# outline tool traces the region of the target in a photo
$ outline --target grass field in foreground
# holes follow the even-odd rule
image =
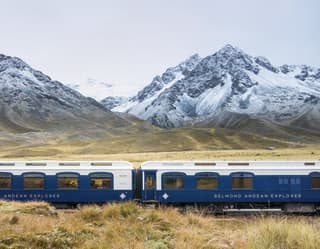
[[[230,248],[245,249],[317,249],[320,243],[319,217],[264,217],[260,216],[238,217],[207,216],[189,212],[180,214],[176,209],[170,208],[153,209],[140,207],[134,203],[110,204],[100,207],[92,205],[83,207],[79,210],[57,211],[45,203],[25,203],[7,202],[1,201],[0,206],[0,248],[52,248],[61,249],[68,248],[97,249],[102,248],[127,249],[181,249],[226,249]]]
[[[52,248],[61,249],[70,248],[93,249],[138,249],[142,248],[159,249],[221,249],[318,249],[320,242],[320,217],[264,217],[260,216],[244,217],[238,217],[206,216],[201,214],[189,213],[182,214],[172,208],[154,209],[140,207],[133,203],[115,204],[110,204],[103,207],[91,206],[84,207],[79,210],[57,211],[45,203],[24,203],[0,201],[0,248]],[[301,148],[267,150],[263,149],[164,152],[103,154],[75,154],[72,146],[61,146],[58,153],[47,154],[48,147],[44,146],[46,153],[42,154],[40,150],[31,148],[23,153],[19,150],[12,150],[9,157],[6,150],[0,150],[0,160],[127,160],[133,162],[136,167],[143,161],[152,160],[320,160],[320,146],[312,146]]]

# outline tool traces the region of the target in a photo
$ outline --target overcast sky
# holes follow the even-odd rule
[[[168,67],[176,64],[195,53],[205,56],[213,53],[228,43],[239,47],[251,55],[262,55],[268,57],[274,65],[287,64],[308,64],[320,67],[320,14],[320,0],[268,0],[264,1],[252,0],[139,0],[55,0],[51,1],[37,0],[0,0],[0,53],[20,57],[33,67],[64,83],[84,83],[90,78],[116,85],[107,95],[131,95],[150,82],[154,76],[161,73]]]

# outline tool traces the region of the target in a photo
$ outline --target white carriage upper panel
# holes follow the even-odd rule
[[[112,172],[110,173],[125,171],[131,172],[134,168],[132,164],[128,162],[124,161],[0,161],[0,172],[9,171],[14,174],[20,174],[26,172],[40,172],[44,173],[48,175],[52,175],[61,172],[76,172],[83,175],[89,174],[93,172]]]
[[[144,170],[156,170],[159,172],[183,172],[189,175],[193,175],[199,172],[213,172],[217,173],[221,175],[228,175],[234,172],[250,172],[259,175],[283,175],[287,174],[296,175],[306,175],[314,171],[320,171],[320,161],[150,161],[142,164],[141,167]]]

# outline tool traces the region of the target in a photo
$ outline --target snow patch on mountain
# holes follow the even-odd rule
[[[121,112],[127,112],[132,114],[141,118],[147,118],[148,114],[146,108],[164,92],[171,87],[177,82],[184,78],[197,64],[201,59],[199,55],[195,54],[175,67],[171,67],[166,70],[161,76],[156,76],[152,81],[152,82],[139,92],[135,97],[129,98],[127,102],[115,107],[112,111]]]
[[[121,105],[127,101],[128,99],[128,98],[120,96],[110,96],[106,98],[105,97],[102,101],[101,99],[101,104],[105,106],[106,108],[111,109],[115,108],[117,106]]]

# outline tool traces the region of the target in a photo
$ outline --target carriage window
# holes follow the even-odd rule
[[[91,166],[112,166],[112,163],[108,162],[93,162],[92,161]]]
[[[232,162],[227,164],[229,165],[227,166],[249,166],[249,163],[243,162]]]
[[[28,173],[23,175],[23,183],[24,189],[43,189],[44,187],[44,176],[43,174],[35,173]]]
[[[252,189],[253,185],[253,178],[251,174],[241,173],[237,174],[233,174],[232,177],[232,189]]]
[[[77,189],[78,187],[78,176],[79,175],[70,173],[68,174],[61,174],[57,175],[57,180],[59,190],[60,189]]]
[[[206,173],[202,174],[198,174],[197,177],[197,188],[200,189],[216,189],[218,185],[218,179],[216,174]]]
[[[6,173],[1,173],[0,176],[0,189],[10,189],[11,187],[11,175]]]
[[[32,162],[24,164],[27,166],[47,166],[47,164],[46,163],[38,162],[33,162],[31,163]]]
[[[0,163],[0,166],[15,166],[15,163]]]
[[[314,189],[320,189],[320,173],[315,173],[311,175],[311,188]]]
[[[146,176],[145,179],[145,188],[148,189],[154,189],[155,187],[154,181],[154,177],[152,176]]]
[[[183,188],[184,186],[184,175],[182,174],[168,174],[164,175],[164,189],[174,189]]]
[[[194,166],[216,166],[216,163],[208,162],[198,162],[194,164],[196,165]]]
[[[315,166],[315,163],[313,162],[305,162],[304,165],[307,166]]]
[[[60,161],[59,166],[80,166],[80,163],[76,162],[61,162]]]
[[[93,189],[112,189],[112,174],[104,173],[99,173],[95,174],[91,174],[90,177],[90,188]]]

